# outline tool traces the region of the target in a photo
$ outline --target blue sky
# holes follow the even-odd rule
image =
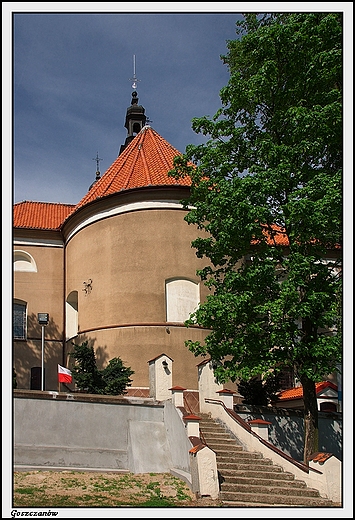
[[[187,14],[171,13],[15,13],[14,20],[13,70],[14,114],[14,202],[25,200],[76,203],[84,196],[95,177],[97,151],[100,158],[100,170],[103,174],[116,158],[127,134],[124,124],[126,111],[131,101],[134,55],[136,75],[139,80],[137,90],[140,104],[144,106],[152,127],[179,151],[184,152],[187,144],[201,142],[202,138],[191,130],[191,119],[196,116],[213,115],[220,106],[219,91],[228,81],[228,68],[221,62],[220,55],[226,52],[226,40],[236,38],[235,21],[242,18],[240,14],[208,13]]]
[[[81,3],[4,3],[13,7],[13,35],[10,64],[13,94],[9,100],[13,105],[12,132],[12,201],[32,200],[75,204],[80,201],[95,178],[97,152],[100,159],[100,170],[102,175],[116,158],[127,134],[124,124],[126,110],[131,101],[133,66],[133,55],[135,60],[139,102],[144,107],[154,129],[181,152],[191,143],[202,142],[203,137],[194,133],[191,128],[191,118],[214,114],[220,106],[219,91],[229,80],[228,68],[219,57],[227,51],[226,40],[236,38],[235,25],[244,10],[283,10],[313,10],[341,8],[339,3],[207,3]],[[135,10],[128,13],[134,4]],[[11,12],[8,20],[11,27]]]

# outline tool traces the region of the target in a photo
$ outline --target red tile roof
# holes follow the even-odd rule
[[[285,229],[279,226],[272,224],[269,229],[266,225],[262,225],[263,231],[264,236],[266,236],[268,245],[272,246],[275,245],[289,246],[289,240],[287,235]],[[257,241],[254,242],[257,243]]]
[[[201,417],[198,416],[194,414],[190,414],[183,416],[183,420],[193,420],[198,421],[196,420],[201,420]]]
[[[266,420],[259,418],[261,419],[255,419],[247,421],[250,425],[266,425],[273,424],[269,421],[266,421]]]
[[[279,400],[303,399],[303,387],[299,386],[291,389],[281,391],[277,396]],[[333,383],[329,381],[325,381],[316,383],[316,395],[319,395],[321,391],[328,387],[333,389],[337,391],[337,386]]]
[[[122,191],[140,187],[173,185],[182,186],[191,186],[191,180],[188,176],[178,180],[168,176],[168,171],[172,169],[174,157],[181,154],[151,127],[147,125],[140,131],[98,181],[94,183],[89,191],[76,206],[65,204],[33,202],[26,201],[14,205],[14,228],[47,229],[51,230],[58,229],[65,219],[75,210],[91,202]],[[281,227],[272,224],[271,229],[263,225],[263,231],[269,245],[289,245],[288,237]]]
[[[14,204],[13,213],[13,226],[17,228],[29,229],[58,230],[64,219],[74,211],[75,205],[68,204],[25,201]]]
[[[320,452],[316,452],[307,458],[309,459],[307,460],[312,461],[315,463],[323,464],[327,460],[333,456],[333,454],[332,453]]]
[[[177,185],[189,186],[191,182],[190,178],[186,178],[177,180],[167,175],[168,171],[173,168],[173,158],[181,153],[160,136],[151,126],[144,126],[123,152],[118,157],[99,180],[95,183],[83,199],[78,203],[77,208],[97,199],[116,193],[122,190],[148,186]]]

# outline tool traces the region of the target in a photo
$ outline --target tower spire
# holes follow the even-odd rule
[[[137,82],[141,81],[136,77],[136,55],[133,55],[133,78],[130,78],[130,81],[132,81],[132,89],[134,89],[134,91],[137,87]]]

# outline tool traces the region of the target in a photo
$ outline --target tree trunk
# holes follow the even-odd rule
[[[318,451],[319,430],[318,429],[318,411],[316,394],[315,383],[306,376],[301,378],[301,382],[303,387],[304,413],[304,463],[308,465],[310,456],[314,453]]]

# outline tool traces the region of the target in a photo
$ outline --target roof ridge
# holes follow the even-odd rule
[[[152,179],[149,171],[149,167],[147,163],[146,158],[144,153],[144,149],[143,148],[143,153],[139,155],[141,155],[144,168],[145,172],[146,172],[146,176],[148,183],[148,184],[152,184]],[[144,143],[144,142],[138,144],[138,152],[140,152],[143,147]],[[144,133],[146,133],[145,131]]]
[[[159,147],[158,149],[158,153],[161,157],[163,161],[168,169],[169,170],[171,169],[171,165],[168,163],[166,158],[163,154],[161,149]],[[172,149],[174,149],[173,146]]]
[[[131,170],[125,181],[123,189],[127,189],[129,185],[129,181],[133,178],[134,168],[138,161],[140,148],[139,147],[143,144],[141,143],[143,132],[142,135],[140,135],[143,129],[142,129],[135,137],[132,141],[132,142],[139,137],[139,142],[136,142],[134,147],[132,147],[132,152],[135,151],[135,155],[133,159],[133,162]]]
[[[16,203],[15,201],[14,206],[22,204],[38,204],[55,205],[68,206],[75,207],[76,205],[77,204],[68,203],[56,202],[40,201],[25,200],[17,202]]]

